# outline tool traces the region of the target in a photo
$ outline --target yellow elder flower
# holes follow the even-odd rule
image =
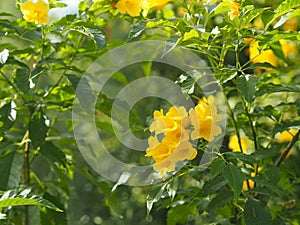
[[[298,131],[297,129],[291,129],[288,131],[284,131],[278,135],[277,140],[277,141],[281,143],[284,142],[288,142],[292,141],[293,137],[295,136]]]
[[[155,132],[155,134],[158,134],[176,130],[180,126],[185,126],[187,121],[187,114],[186,110],[183,106],[179,107],[172,106],[169,110],[165,116],[162,109],[160,111],[156,110],[154,113],[154,120],[150,126],[150,130],[151,132]]]
[[[231,136],[229,141],[229,145],[228,145],[230,149],[232,149],[233,152],[245,152],[243,153],[247,152],[248,146],[247,139],[242,137],[240,139],[241,143],[242,151],[241,150],[238,142],[238,138],[237,135],[232,135],[234,136]]]
[[[143,11],[143,16],[145,17],[148,13],[149,10],[154,7],[159,7],[164,5],[168,3],[171,0],[141,0],[141,3]]]
[[[298,18],[296,17],[294,17],[288,20],[284,23],[283,28],[286,31],[290,31],[288,30],[297,31],[298,29]]]
[[[197,154],[197,152],[189,141],[189,133],[185,128],[187,121],[187,113],[185,107],[178,107],[172,106],[169,110],[165,116],[162,108],[159,112],[158,110],[154,111],[154,120],[150,126],[150,131],[154,132],[155,136],[150,136],[148,140],[148,144],[149,146],[146,150],[146,157],[152,157],[155,162],[153,169],[158,172],[163,178],[167,172],[175,171],[175,163],[185,160],[190,160],[194,158]],[[161,141],[158,140],[157,135],[163,134],[163,137]]]
[[[288,57],[289,55],[293,55],[297,53],[297,48],[295,44],[295,43],[288,41],[286,41],[282,39],[280,40],[279,41],[281,45],[282,50],[285,57]]]
[[[155,160],[153,167],[154,170],[160,173],[161,177],[164,177],[167,172],[171,172],[175,170],[175,164],[178,162],[185,160],[191,160],[195,158],[197,154],[197,151],[196,151],[188,140],[186,141],[180,142],[178,146],[172,146],[167,143],[163,140],[159,144],[159,142],[156,137],[150,137],[148,141],[149,141],[149,148],[145,151],[147,152],[146,156],[151,157]]]
[[[193,125],[194,129],[191,134],[191,139],[194,140],[198,138],[203,138],[208,141],[212,141],[214,137],[220,134],[221,132],[221,128],[215,124],[221,120],[221,115],[217,114],[217,109],[215,105],[215,103],[214,96],[209,96],[208,99],[204,96],[199,102],[195,109],[191,109],[189,112],[191,123]]]
[[[117,2],[116,7],[119,11],[119,12],[123,14],[128,13],[131,17],[139,16],[141,9],[141,0],[121,0]]]
[[[252,62],[253,63],[262,63],[267,62],[276,67],[278,66],[278,62],[276,57],[273,51],[271,50],[267,50],[259,51],[259,48],[258,41],[254,41],[250,43],[249,54],[250,59]],[[265,69],[267,69],[266,67]]]
[[[237,3],[233,1],[230,1],[230,8],[229,15],[231,20],[233,20],[238,14],[239,16],[240,11],[239,13],[240,4]]]
[[[21,11],[25,20],[29,22],[34,22],[37,24],[46,24],[49,22],[50,18],[48,14],[49,10],[49,5],[45,2],[43,0],[39,0],[35,3],[31,2],[33,1],[28,1],[22,4],[21,7]]]

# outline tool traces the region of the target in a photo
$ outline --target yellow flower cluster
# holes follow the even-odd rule
[[[230,2],[230,10],[228,14],[229,14],[231,20],[233,20],[236,16],[240,14],[239,10],[240,6],[241,5],[237,3],[232,0],[228,1]]]
[[[164,178],[166,173],[175,170],[175,163],[185,160],[191,160],[195,158],[197,154],[196,150],[190,142],[190,139],[194,140],[199,138],[203,138],[208,141],[212,141],[214,137],[221,133],[221,128],[215,124],[222,119],[221,117],[217,112],[214,102],[214,97],[210,96],[207,100],[204,96],[195,108],[196,109],[191,109],[188,114],[186,110],[183,106],[179,107],[172,106],[165,115],[162,109],[154,112],[154,120],[150,126],[150,131],[155,135],[149,137],[148,142],[149,146],[146,150],[146,156],[153,158],[155,162],[153,166],[154,170],[160,173],[160,176]],[[191,124],[194,128],[191,134],[189,128]],[[159,135],[163,135],[160,142]]]
[[[131,16],[136,17],[134,16],[139,16],[141,11],[143,10],[143,16],[145,16],[147,15],[149,10],[154,7],[158,7],[164,5],[170,1],[168,0],[119,0],[116,5],[116,7],[119,11],[119,12],[123,14],[127,13]]]
[[[25,20],[29,22],[34,22],[37,24],[46,24],[49,22],[50,18],[48,14],[49,12],[49,5],[45,2],[43,0],[39,0],[35,3],[29,0],[30,1],[24,2],[21,6],[21,11]]]

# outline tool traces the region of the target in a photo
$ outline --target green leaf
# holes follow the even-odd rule
[[[195,214],[196,210],[196,205],[194,204],[187,204],[185,205],[179,205],[170,209],[168,212],[167,217],[167,225],[175,225],[179,223],[184,224],[188,221],[189,216]]]
[[[15,118],[14,113],[15,115],[14,102],[10,102],[4,105],[0,108],[0,135],[4,134],[5,133],[13,126]]]
[[[87,6],[87,2],[88,1],[85,0],[81,1],[78,5],[78,9],[80,13],[80,14],[86,10]]]
[[[0,190],[5,190],[12,189],[17,187],[20,181],[20,177],[22,172],[23,159],[22,155],[15,152],[12,152],[0,157],[0,172],[1,176],[0,183]]]
[[[293,11],[293,9],[299,7],[300,5],[300,0],[286,0],[280,4],[276,10],[273,11],[277,14],[275,14],[273,20],[271,21],[273,21],[278,18],[287,13]]]
[[[256,90],[256,84],[257,84],[259,80],[260,79],[254,76],[248,75],[243,75],[237,78],[237,84],[239,89],[241,93],[244,97],[249,103],[253,102],[255,96]]]
[[[256,94],[257,96],[261,96],[267,94],[281,92],[294,92],[299,93],[300,91],[300,86],[298,85],[279,84],[274,84],[270,83],[268,84],[264,84],[260,86],[259,87]]]
[[[224,160],[217,158],[215,159],[214,159],[210,165],[211,171],[211,175],[213,178],[222,173],[226,165]]]
[[[96,44],[98,49],[99,50],[100,50],[104,47],[106,43],[106,39],[104,33],[102,31],[94,29],[89,29],[88,31],[92,34],[92,38]]]
[[[68,6],[68,4],[61,2],[55,2],[53,3],[52,3],[49,5],[51,9],[52,8],[63,8]]]
[[[154,203],[159,201],[162,197],[166,187],[167,187],[167,184],[163,184],[165,185],[159,186],[150,191],[148,195],[147,196],[147,208],[148,214],[149,214],[152,208]]]
[[[56,211],[50,210],[47,208],[41,208],[40,213],[40,215],[41,225],[58,225],[56,224],[64,225],[68,225],[67,215],[67,211],[65,210],[64,205],[61,199],[57,196],[55,196],[51,194],[48,192],[47,191],[44,195],[44,198],[48,200],[57,206],[62,211]]]
[[[224,206],[228,203],[233,200],[233,193],[230,191],[225,191],[221,192],[218,192],[215,198],[214,197],[208,205],[206,210],[210,212],[216,210],[214,209],[220,208]]]
[[[300,118],[297,120],[291,120],[281,121],[281,122],[276,124],[273,130],[274,133],[281,132],[294,128],[300,128]]]
[[[132,26],[132,27],[129,33],[128,38],[130,40],[138,37],[142,34],[146,27],[146,24],[148,24],[144,21],[140,21],[138,22]]]
[[[51,142],[49,141],[45,141],[40,144],[40,153],[44,156],[52,163],[58,163],[66,168],[67,167],[67,163],[66,156],[63,151],[62,151],[56,146]]]
[[[171,51],[177,46],[179,38],[181,37],[177,35],[173,35],[167,39],[166,42],[166,46],[162,55],[162,57],[163,57]]]
[[[234,193],[234,198],[237,200],[241,192],[244,179],[245,179],[245,177],[240,168],[231,164],[228,164],[224,169],[223,174],[222,172],[223,177],[224,177]]]
[[[264,13],[263,12],[267,10],[266,8],[255,8],[252,6],[250,10],[249,9],[248,13],[243,16],[242,22],[241,26],[245,26],[247,25],[260,15]]]
[[[276,185],[279,181],[281,177],[281,172],[279,168],[274,166],[275,165],[267,165],[264,169],[265,174],[266,178],[267,179],[269,183]]]
[[[21,91],[28,94],[30,93],[30,70],[26,68],[20,68],[22,69],[17,69],[16,72],[14,79],[14,82],[19,89]]]
[[[44,143],[46,136],[47,136],[48,128],[46,124],[46,120],[47,118],[45,114],[41,111],[42,112],[37,112],[30,122],[29,125],[29,136],[32,144],[34,148],[36,148],[40,146]]]
[[[39,196],[33,195],[35,196],[29,196],[23,197],[20,195],[18,195],[10,196],[12,192],[13,191],[5,191],[7,192],[0,193],[1,194],[0,201],[0,209],[6,207],[15,206],[34,205],[40,206],[44,206],[53,210],[61,212],[62,211],[53,204],[47,200]]]
[[[256,158],[250,155],[239,152],[225,152],[224,155],[226,155],[228,160],[231,160],[238,159],[245,163],[253,166],[257,162]]]
[[[225,185],[226,185],[227,181],[221,176],[217,176],[217,177],[211,180],[205,182],[202,189],[201,188],[201,193],[205,196],[215,193]]]
[[[296,101],[297,113],[300,118],[300,99],[297,99]]]
[[[264,206],[261,202],[257,200],[252,198],[248,198],[247,203],[246,201],[244,216],[246,224],[247,225],[272,225],[271,215],[269,211],[266,210]]]

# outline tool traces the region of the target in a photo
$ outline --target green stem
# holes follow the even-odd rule
[[[65,69],[62,74],[57,81],[49,90],[43,97],[44,97],[44,99],[48,97],[52,92],[60,83],[63,79],[65,75],[68,70],[69,69]],[[79,40],[78,44],[75,49],[76,49],[76,51],[73,55],[69,62],[68,66],[72,66],[71,65],[75,59],[77,55],[78,51],[78,48],[81,46],[84,39],[84,36],[81,36],[80,41]]]
[[[299,139],[300,133],[300,129],[299,129],[295,136],[294,136],[292,140],[289,144],[287,148],[278,159],[276,163],[275,164],[276,167],[279,167],[284,160],[291,150],[292,148]]]
[[[227,98],[226,96],[225,100],[227,107],[229,111],[230,116],[233,122],[234,127],[236,135],[237,135],[238,143],[241,153],[244,153],[242,147],[241,138],[237,124],[233,111],[231,108],[231,107]],[[247,187],[249,191],[250,189],[250,184],[248,179],[246,179]],[[246,168],[246,166],[243,162],[243,167]]]

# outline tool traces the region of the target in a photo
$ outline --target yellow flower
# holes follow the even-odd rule
[[[286,41],[282,39],[279,41],[281,45],[281,47],[285,57],[287,57],[291,55],[293,55],[297,53],[297,48],[295,44],[295,43],[288,41]]]
[[[240,11],[239,13],[240,4],[237,3],[233,1],[230,1],[230,10],[228,14],[229,14],[231,20],[233,20],[238,14],[239,16]]]
[[[283,28],[285,31],[289,31],[289,30],[293,31],[297,31],[298,29],[298,21],[297,17],[294,17],[288,20],[284,23]]]
[[[171,172],[175,170],[175,164],[178,162],[185,160],[191,160],[195,158],[197,154],[197,151],[193,147],[189,141],[180,142],[180,143],[177,147],[173,147],[164,143],[164,141],[163,141],[159,144],[159,148],[157,148],[153,151],[148,151],[146,156],[152,156],[155,161],[153,168],[156,171],[160,173],[160,176],[164,178],[164,177],[167,172]]]
[[[31,2],[33,1],[28,1],[22,4],[21,7],[21,11],[25,20],[29,22],[34,22],[37,24],[46,24],[49,22],[50,18],[48,14],[49,10],[49,5],[45,2],[43,0],[39,0],[35,3]]]
[[[277,141],[281,143],[284,142],[288,142],[292,141],[293,137],[295,136],[298,131],[297,129],[291,129],[288,131],[284,131],[277,136]]]
[[[191,109],[189,112],[191,123],[193,125],[194,129],[191,134],[191,139],[194,140],[198,138],[203,138],[208,141],[212,141],[214,137],[220,134],[221,132],[221,128],[215,124],[219,121],[221,120],[221,115],[217,114],[217,109],[215,105],[215,101],[213,96],[209,96],[207,100],[204,96],[199,102],[195,109]]]
[[[166,115],[164,115],[163,110],[157,111],[157,109],[154,113],[154,120],[152,124],[150,126],[150,130],[151,132],[155,132],[155,134],[158,134],[176,130],[180,126],[186,126],[187,120],[187,115],[188,115],[185,108],[181,106],[181,107],[178,108],[174,106],[172,106],[169,110]]]
[[[144,17],[147,16],[149,10],[154,7],[159,7],[163,6],[169,2],[171,0],[141,0],[141,3],[143,11],[143,15]]]
[[[276,67],[278,66],[278,62],[276,57],[273,51],[271,50],[267,50],[259,51],[259,48],[258,41],[254,41],[250,43],[249,54],[250,54],[249,56],[252,63],[262,63],[267,62]],[[269,68],[263,68],[267,70]]]
[[[128,13],[131,17],[139,16],[141,9],[141,0],[121,0],[117,2],[116,7],[119,11],[119,12],[123,14]]]
[[[248,178],[248,182],[247,184],[247,180],[245,180],[243,181],[243,185],[242,189],[245,191],[249,190],[248,189],[248,184],[249,182],[249,188],[252,189],[254,188],[255,182],[253,180],[249,179]],[[255,172],[251,172],[250,175],[251,177],[255,177]],[[258,169],[258,174],[262,169],[260,166]]]
[[[154,113],[154,120],[150,126],[150,131],[154,132],[154,136],[150,136],[148,140],[148,144],[149,146],[146,150],[146,157],[152,157],[155,162],[153,166],[154,170],[160,173],[163,178],[167,172],[175,171],[175,164],[180,161],[186,160],[190,160],[196,157],[197,152],[189,141],[189,134],[185,127],[187,123],[187,113],[185,107],[176,107],[172,106],[164,116],[163,110],[158,111],[157,109]],[[159,134],[164,134],[161,141],[158,140],[157,135],[161,135]]]
[[[238,138],[237,135],[232,135],[234,136],[231,136],[229,141],[229,145],[228,145],[230,149],[232,149],[233,152],[242,152],[246,153],[248,148],[248,146],[247,139],[242,137],[240,139],[241,143],[242,151],[241,150],[238,142]]]

